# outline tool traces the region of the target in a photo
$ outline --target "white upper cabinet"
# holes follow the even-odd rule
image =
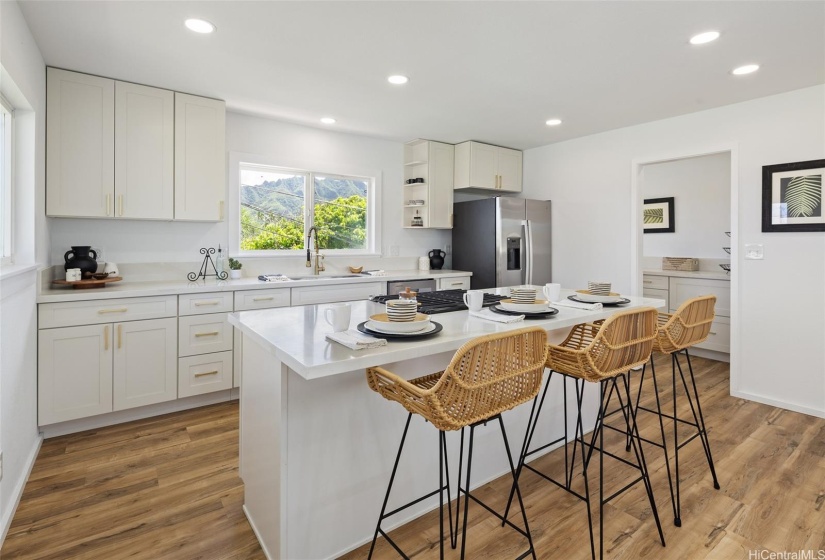
[[[175,219],[194,221],[223,221],[225,212],[224,205],[226,188],[225,167],[225,102],[179,93],[175,94]]]
[[[463,189],[489,190],[509,192],[522,192],[522,161],[523,157],[521,151],[470,141],[455,145],[455,167],[454,186],[456,190]]]
[[[125,218],[173,220],[174,203],[174,92],[125,82],[115,82],[115,216]]]
[[[51,68],[47,68],[47,149],[46,172],[47,194],[47,216],[102,217],[112,216],[114,211],[114,122],[115,84],[113,80]]]

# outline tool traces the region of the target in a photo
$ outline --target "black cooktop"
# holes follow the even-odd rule
[[[466,310],[467,308],[463,301],[463,295],[467,290],[449,290],[430,292],[422,292],[417,294],[417,299],[419,303],[419,312],[427,314],[434,314]],[[484,293],[484,306],[487,307],[496,303],[507,297]],[[370,300],[379,303],[385,303],[390,300],[399,299],[399,295],[381,295],[371,297]]]

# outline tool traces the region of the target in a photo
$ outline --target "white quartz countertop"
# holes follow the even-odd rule
[[[730,281],[730,276],[720,268],[719,272],[713,271],[681,271],[654,269],[647,269],[643,270],[643,275],[648,275],[674,277],[704,279],[710,279]]]
[[[333,330],[324,319],[324,311],[330,304],[238,312],[229,315],[229,322],[277,357],[282,362],[306,379],[310,380],[374,366],[407,360],[441,352],[454,351],[468,341],[479,336],[539,325],[547,330],[568,329],[577,324],[606,318],[618,311],[636,307],[649,306],[661,309],[666,303],[659,299],[630,297],[631,303],[618,307],[606,307],[600,310],[591,311],[560,307],[558,314],[549,319],[529,320],[507,324],[499,323],[470,316],[468,310],[432,315],[430,319],[444,326],[442,331],[428,338],[398,341],[390,339],[385,347],[353,351],[339,344],[329,341],[324,336]],[[351,330],[370,316],[384,311],[384,305],[368,301],[354,301],[352,305]],[[575,292],[571,290],[562,290],[563,299]]]
[[[252,277],[235,280],[218,281],[214,278],[192,282],[185,280],[145,281],[129,281],[127,277],[122,281],[108,284],[102,288],[76,290],[70,286],[54,287],[43,290],[38,296],[38,303],[112,299],[117,298],[185,294],[193,293],[300,287],[307,286],[326,286],[343,284],[432,279],[471,276],[472,272],[452,270],[400,270],[386,271],[386,275],[378,276],[364,275],[352,278],[334,278],[334,273],[320,275],[317,279],[264,282]],[[304,273],[299,276],[310,276],[311,274]]]

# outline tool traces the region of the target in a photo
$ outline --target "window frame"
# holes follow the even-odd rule
[[[0,178],[0,197],[2,197],[2,231],[0,231],[0,265],[9,265],[14,263],[14,149],[14,109],[4,96],[0,95],[0,117],[4,120],[3,127],[2,151],[0,155],[3,159],[3,172]]]
[[[306,232],[314,225],[315,195],[314,180],[316,176],[359,179],[367,181],[367,230],[366,247],[362,249],[319,249],[323,254],[329,256],[380,256],[380,213],[381,171],[339,165],[321,164],[314,162],[275,162],[272,158],[253,154],[230,153],[229,177],[229,198],[231,202],[228,215],[230,256],[243,258],[304,257],[306,250]],[[306,176],[304,199],[304,248],[298,249],[242,250],[240,246],[241,241],[240,204],[241,173],[242,165],[275,172],[280,172]]]

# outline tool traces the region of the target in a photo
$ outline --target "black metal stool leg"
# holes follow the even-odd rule
[[[654,363],[652,354],[650,361],[651,371],[651,375],[654,387],[654,391],[657,409],[657,413],[662,441],[662,445],[665,461],[672,507],[674,516],[674,524],[679,516],[679,513],[676,508],[676,504],[674,492],[674,486],[672,477],[667,445],[660,399]],[[638,408],[638,400],[637,405]]]
[[[595,543],[593,531],[593,524],[591,507],[589,489],[589,483],[585,458],[585,447],[582,443],[581,447],[582,472],[584,480],[584,493],[587,512],[589,534],[592,560],[595,560]],[[584,381],[579,379],[575,379],[577,403],[577,417],[576,432],[574,439],[580,436],[583,443],[584,442],[584,438],[582,416],[582,407],[584,387]],[[575,446],[573,452],[575,461]],[[571,464],[571,471],[573,467]]]
[[[387,490],[379,517],[374,535],[368,555],[369,560],[372,556],[373,552],[378,535],[383,532],[380,527],[384,516],[395,477],[408,430],[413,413],[409,413],[405,425],[400,445],[394,464]],[[404,559],[409,558],[390,540],[388,540]]]
[[[529,550],[534,560],[537,560],[532,538],[529,527],[526,511],[518,484],[517,475],[509,448],[509,443],[506,435],[506,431],[503,422],[502,418],[499,414],[498,418],[510,469],[513,477],[516,494],[522,513],[523,521],[529,545]]]
[[[674,507],[675,511],[674,526],[681,527],[680,481],[679,460],[679,448],[678,431],[677,394],[676,371],[677,358],[675,354],[672,354],[672,388],[673,410],[674,446],[675,484],[675,503]]]
[[[453,525],[452,506],[450,489],[449,462],[447,456],[446,437],[445,433],[441,430],[441,446],[443,450],[444,458],[443,469],[444,467],[446,481],[448,514],[450,533],[451,546],[454,550],[456,548],[457,528],[457,522],[455,529]]]
[[[466,480],[464,490],[465,494],[464,515],[462,533],[462,542],[460,559],[464,560],[466,551],[466,543],[467,527],[469,507],[469,494],[471,475],[471,469],[473,446],[474,433],[475,425],[470,425],[470,431],[468,449],[468,454]],[[458,491],[461,492],[461,488],[459,487]]]
[[[457,480],[457,495],[455,519],[455,533],[452,539],[451,546],[453,549],[457,549],[458,530],[460,509],[461,497],[461,477],[463,461],[465,428],[461,428],[459,460]]]
[[[714,488],[718,490],[720,486],[718,482],[704,420],[702,409],[688,350],[686,347],[684,350],[688,365],[689,373],[695,401],[695,410],[683,372],[680,366],[680,373],[688,398],[695,421],[699,430],[699,437],[702,442],[709,468],[712,475]]]

